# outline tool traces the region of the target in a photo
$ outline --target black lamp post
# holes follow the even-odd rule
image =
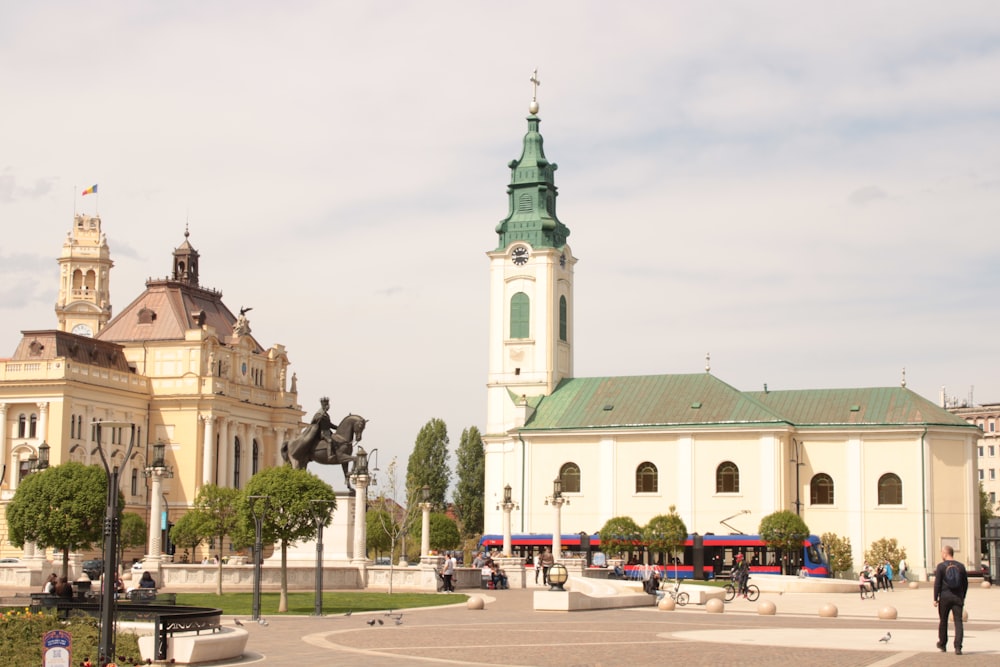
[[[260,622],[261,598],[262,552],[262,529],[264,514],[270,496],[256,495],[246,498],[250,502],[249,506],[255,525],[254,566],[254,576],[252,610],[252,620]],[[258,507],[257,500],[262,500],[263,504]]]
[[[118,516],[119,470],[117,465],[113,465],[104,448],[102,433],[103,427],[116,428],[129,427],[130,431],[128,446],[123,461],[129,461],[135,441],[135,425],[127,422],[98,422],[94,422],[98,453],[105,469],[108,480],[106,515],[104,522],[104,576],[101,607],[101,619],[99,653],[99,664],[104,665],[114,661],[116,641],[116,605],[118,566],[117,555],[120,524]],[[48,463],[48,449],[47,444],[44,455],[46,467]],[[40,455],[43,449],[39,446]]]
[[[36,470],[44,470],[49,467],[50,459],[50,447],[45,440],[38,446],[38,457]]]
[[[313,518],[317,528],[315,589],[314,616],[322,616],[323,570],[323,534],[324,526],[329,516],[322,514],[323,509],[335,505],[335,500],[314,500],[309,501],[317,505],[317,512]]]

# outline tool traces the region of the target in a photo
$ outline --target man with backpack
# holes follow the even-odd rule
[[[954,550],[949,544],[942,548],[941,554],[943,561],[936,567],[934,579],[934,604],[939,610],[939,624],[937,648],[943,652],[947,651],[949,612],[953,615],[955,626],[955,654],[961,656],[964,633],[963,628],[963,615],[964,603],[968,588],[968,577],[964,565],[954,559]]]

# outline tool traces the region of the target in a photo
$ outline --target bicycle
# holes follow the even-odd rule
[[[747,600],[752,602],[758,600],[760,593],[759,588],[755,585],[749,583],[746,587],[746,592],[745,596]],[[736,597],[737,593],[737,586],[733,583],[729,583],[725,585],[725,596],[724,601],[728,603]]]
[[[689,594],[685,592],[680,591],[680,580],[677,580],[675,585],[673,587],[661,589],[665,595],[669,595],[679,606],[685,606],[689,601]]]

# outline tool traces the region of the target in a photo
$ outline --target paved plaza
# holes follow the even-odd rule
[[[225,665],[293,665],[300,667],[339,665],[516,665],[577,667],[628,666],[669,664],[792,665],[1000,665],[1000,588],[970,587],[963,656],[936,650],[937,615],[929,585],[879,594],[877,600],[860,600],[856,594],[764,593],[756,604],[739,599],[726,605],[723,614],[708,613],[704,606],[692,605],[672,611],[659,611],[656,607],[584,612],[534,612],[533,590],[469,591],[473,595],[485,594],[485,610],[471,610],[466,604],[403,612],[400,624],[384,613],[309,617],[270,617],[267,626],[246,624],[250,637],[244,659]],[[817,611],[828,601],[838,606],[838,618],[820,618]],[[767,599],[778,608],[775,616],[757,615],[758,604]],[[879,620],[878,610],[889,604],[897,610],[897,620]],[[878,641],[891,632],[889,643]]]

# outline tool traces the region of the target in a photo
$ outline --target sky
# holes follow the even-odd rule
[[[0,251],[0,357],[13,355],[22,330],[55,328],[59,252],[75,212],[100,215],[112,252],[111,297],[117,313],[142,292],[147,279],[167,276],[186,227],[200,256],[201,285],[221,290],[231,311],[247,305],[254,337],[264,346],[285,345],[298,378],[300,404],[309,415],[328,394],[334,418],[356,412],[371,420],[364,437],[384,470],[394,456],[404,468],[418,430],[433,417],[446,421],[453,452],[465,427],[485,428],[489,251],[497,246],[496,224],[507,215],[508,162],[520,156],[535,67],[546,157],[557,164],[558,216],[569,228],[575,267],[575,374],[579,377],[703,372],[704,368],[739,390],[898,386],[905,371],[907,386],[929,399],[1000,403],[1000,309],[993,307],[1000,270],[1000,2],[790,2],[404,1],[334,2],[56,1],[6,4],[0,14],[0,214],[6,228]],[[340,469],[322,475],[342,489]],[[100,195],[78,196],[95,183]]]

